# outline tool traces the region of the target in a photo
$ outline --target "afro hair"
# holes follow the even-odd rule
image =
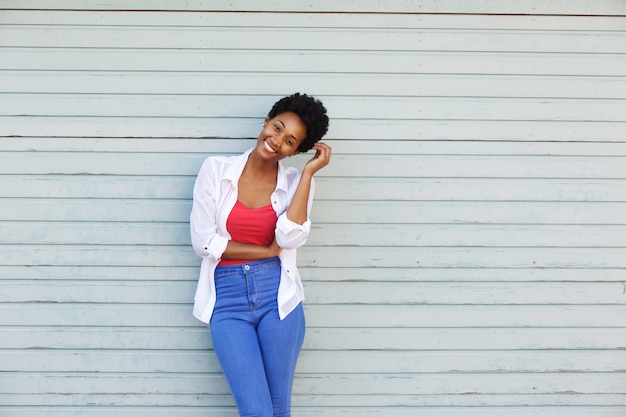
[[[327,111],[322,102],[306,94],[296,93],[283,98],[276,102],[268,114],[268,118],[271,119],[282,113],[291,112],[297,114],[306,127],[307,131],[306,136],[299,146],[298,151],[303,153],[309,150],[327,133],[329,124],[329,119],[327,115]]]

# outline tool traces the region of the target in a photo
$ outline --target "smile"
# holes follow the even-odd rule
[[[275,150],[268,144],[267,140],[264,140],[263,143],[265,149],[270,152],[274,153],[278,153],[279,152]]]

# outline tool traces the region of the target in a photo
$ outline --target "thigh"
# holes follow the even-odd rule
[[[297,308],[281,321],[276,310],[273,314],[266,314],[259,324],[257,329],[260,347],[262,353],[266,376],[274,409],[274,416],[289,416],[290,411],[292,388],[296,365],[303,342],[305,331],[305,319],[301,303]]]
[[[264,365],[256,330],[253,324],[239,319],[223,319],[219,320],[212,320],[210,327],[214,349],[226,377],[241,416],[272,416],[272,408],[270,392],[265,375]]]

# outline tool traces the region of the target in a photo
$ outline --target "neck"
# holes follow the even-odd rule
[[[259,177],[268,176],[276,176],[278,169],[278,162],[274,161],[268,161],[258,157],[253,151],[248,158],[246,165],[245,170],[250,172]]]

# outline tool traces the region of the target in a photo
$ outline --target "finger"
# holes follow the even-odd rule
[[[331,150],[329,146],[325,145],[322,145],[319,150],[320,156],[322,158],[326,160],[328,160],[329,159],[331,154]]]
[[[317,143],[313,148],[316,152],[317,153],[321,153],[330,154],[331,150],[331,149],[329,146],[324,143]]]

